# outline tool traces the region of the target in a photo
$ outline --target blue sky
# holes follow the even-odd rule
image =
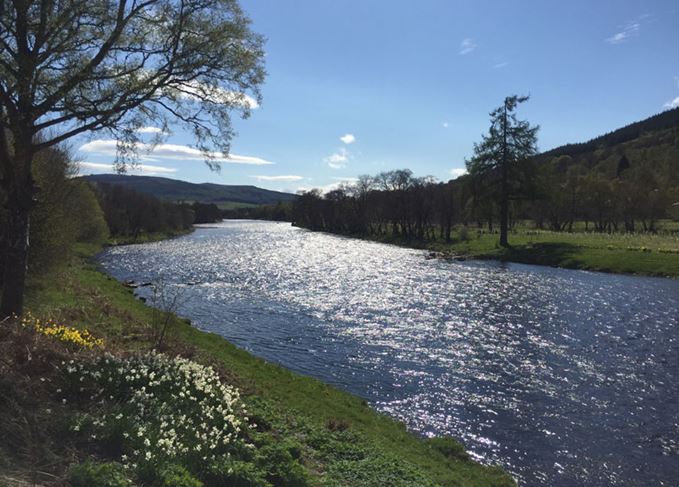
[[[191,138],[176,130],[153,155],[153,160],[132,174],[153,174],[191,181],[254,185],[288,192],[311,187],[327,188],[360,175],[407,167],[419,176],[431,175],[443,181],[453,178],[464,166],[464,159],[472,154],[473,143],[488,129],[488,113],[509,94],[531,94],[531,100],[520,108],[520,116],[540,125],[539,148],[543,151],[565,143],[583,141],[679,104],[679,3],[675,1],[544,1],[345,0],[240,0],[253,22],[253,29],[266,36],[266,65],[269,75],[262,90],[264,99],[247,120],[234,119],[238,135],[232,144],[233,161],[223,164],[220,173],[211,172],[189,149]],[[105,172],[113,157],[110,144],[97,135],[91,140],[74,142],[79,159],[86,162],[80,172]]]

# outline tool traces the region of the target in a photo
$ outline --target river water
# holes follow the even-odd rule
[[[181,314],[191,319],[195,326],[218,334],[261,357],[332,384],[365,398],[377,409],[404,421],[410,429],[425,435],[451,435],[461,440],[473,456],[484,463],[502,465],[525,486],[679,485],[679,280],[634,277],[495,262],[448,262],[424,259],[425,252],[302,230],[283,223],[228,220],[176,239],[156,243],[109,248],[99,258],[104,268],[117,279],[144,282],[162,279],[171,291],[181,293]],[[137,290],[148,297],[149,287]]]

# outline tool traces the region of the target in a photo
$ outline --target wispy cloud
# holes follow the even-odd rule
[[[149,126],[145,126],[147,127],[142,127],[136,130],[137,133],[144,134],[159,134],[164,132],[161,128]]]
[[[476,49],[477,45],[472,38],[466,38],[461,41],[459,53],[461,55],[466,55],[472,52]]]
[[[341,148],[329,156],[325,157],[323,162],[326,162],[330,168],[334,169],[338,169],[345,168],[347,165],[350,157],[350,153],[344,148]]]
[[[143,155],[146,160],[163,160],[161,159],[192,161],[205,161],[205,155],[199,150],[185,145],[169,144],[159,144],[155,145],[140,143],[136,147],[139,153]],[[115,156],[117,152],[117,140],[109,140],[97,139],[82,145],[79,150],[86,153],[109,156]],[[218,152],[213,152],[208,154],[217,162],[231,164],[258,165],[270,165],[275,163],[256,157],[231,154],[227,158]]]
[[[679,96],[669,101],[663,105],[663,108],[670,109],[676,108],[679,107]]]
[[[130,172],[139,172],[153,174],[165,173],[166,174],[177,172],[178,169],[161,166],[140,164],[130,166],[126,169]],[[87,169],[99,171],[114,171],[114,168],[112,164],[89,162],[85,161],[76,163],[80,169]]]
[[[466,168],[453,168],[449,170],[449,173],[455,178],[459,177],[466,174],[467,172]]]
[[[509,64],[509,62],[501,62],[496,64],[492,67],[495,69],[501,69],[507,67]]]
[[[630,38],[638,36],[641,30],[642,24],[646,20],[651,16],[648,14],[643,14],[636,19],[620,26],[620,30],[611,36],[605,39],[605,42],[615,45],[623,43],[629,40]]]
[[[296,175],[276,175],[274,176],[260,175],[249,176],[260,181],[299,181],[304,179],[304,177]]]
[[[341,137],[340,136],[340,140],[345,144],[351,144],[355,142],[356,140],[355,136],[352,134],[348,133]]]

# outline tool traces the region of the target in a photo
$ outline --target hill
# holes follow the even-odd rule
[[[541,154],[539,158],[547,158],[563,156],[569,156],[573,157],[598,150],[609,148],[630,142],[644,137],[648,138],[650,134],[662,132],[672,132],[679,128],[679,107],[655,115],[641,121],[632,123],[608,133],[594,138],[586,142],[580,143],[572,143],[557,147]]]
[[[249,185],[224,185],[209,183],[198,184],[168,178],[148,176],[136,176],[112,174],[103,174],[101,175],[89,175],[82,177],[91,182],[121,185],[139,192],[149,194],[165,200],[190,202],[213,203],[223,207],[236,204],[241,205],[253,205],[274,204],[280,201],[284,202],[294,200],[297,195],[264,189]]]

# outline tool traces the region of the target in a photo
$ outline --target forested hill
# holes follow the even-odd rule
[[[644,137],[648,137],[655,133],[661,132],[679,130],[679,107],[655,115],[641,121],[633,123],[585,142],[568,144],[552,149],[541,154],[540,157],[549,158],[566,155],[572,157],[602,149],[608,148]]]
[[[213,203],[219,206],[230,203],[236,203],[258,205],[291,201],[297,197],[293,194],[263,189],[254,186],[236,185],[224,185],[209,183],[196,184],[183,181],[160,177],[146,176],[136,176],[112,174],[83,176],[85,180],[95,183],[103,183],[121,185],[139,192],[149,194],[165,200],[190,202]]]

